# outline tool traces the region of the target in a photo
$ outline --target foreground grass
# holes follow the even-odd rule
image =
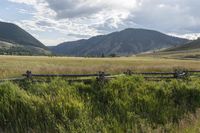
[[[182,80],[178,81],[176,80],[169,82],[147,82],[141,77],[121,77],[106,83],[100,83],[95,81],[91,84],[87,85],[80,83],[68,85],[65,81],[57,79],[54,80],[50,83],[40,83],[32,84],[31,82],[27,81],[23,83],[15,84],[9,82],[0,84],[0,132],[13,132],[17,133],[28,132],[46,132],[50,133],[59,132],[111,132],[135,132],[139,133],[164,132],[181,132],[187,130],[177,128],[181,120],[185,119],[188,114],[194,114],[200,106],[200,80],[188,81],[183,82]],[[184,127],[185,129],[189,129],[189,127]]]
[[[179,122],[179,126],[174,129],[174,132],[187,133],[199,133],[200,131],[200,110],[198,109],[195,114],[188,114],[187,117],[186,117],[182,120]]]
[[[30,57],[26,56],[0,56],[0,79],[10,77],[21,76],[21,74],[26,72],[26,70],[30,70],[34,73],[40,73],[38,74],[47,73],[95,73],[99,71],[104,71],[108,73],[121,73],[127,70],[128,69],[130,69],[134,71],[171,71],[175,68],[180,67],[189,69],[198,70],[200,69],[200,61],[186,60],[165,59],[142,57],[132,57],[110,58],[85,58],[63,57],[38,57],[40,56],[34,57],[35,56]]]

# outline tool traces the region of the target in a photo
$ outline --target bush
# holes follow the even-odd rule
[[[150,132],[156,129],[160,128],[166,132],[170,129],[169,125],[177,124],[183,117],[189,113],[194,113],[200,106],[200,80],[197,80],[189,82],[176,81],[176,80],[168,82],[147,82],[141,77],[130,77],[122,77],[112,80],[107,83],[102,83],[95,81],[91,84],[87,85],[80,83],[69,85],[64,80],[56,79],[48,83],[37,83],[33,84],[28,82],[23,82],[26,84],[0,83],[0,129],[4,132],[86,132]]]

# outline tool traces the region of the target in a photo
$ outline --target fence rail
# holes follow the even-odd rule
[[[116,75],[106,74],[105,72],[101,72],[94,74],[34,74],[30,71],[28,71],[24,74],[22,74],[22,77],[5,79],[0,80],[0,82],[11,81],[19,81],[27,79],[31,79],[36,82],[40,82],[40,80],[33,80],[35,78],[43,78],[41,77],[48,78],[58,77],[65,78],[70,78],[66,80],[70,82],[70,83],[75,82],[89,82],[93,80],[95,78],[98,80],[102,81],[103,80],[107,80],[111,79],[116,78],[123,75],[130,75],[128,76],[135,75],[142,75],[145,79],[149,80],[153,80],[157,81],[157,80],[176,79],[184,79],[191,76],[196,74],[200,74],[200,73],[199,69],[198,71],[179,70],[175,69],[174,72],[136,72],[129,70],[128,70],[122,74]],[[42,79],[41,82],[43,82]],[[76,79],[71,79],[74,78]]]
[[[134,72],[131,74],[142,75],[171,75],[175,73],[176,72],[148,72],[134,73]]]
[[[24,76],[28,78],[33,77],[67,77],[71,78],[75,77],[73,78],[86,77],[97,77],[101,75],[107,76],[111,76],[111,74],[105,74],[104,72],[100,72],[97,74],[32,74],[31,71],[27,71],[26,74],[22,74],[22,76]]]
[[[13,81],[20,81],[26,79],[26,77],[17,77],[15,78],[10,78],[4,79],[0,79],[0,82]]]

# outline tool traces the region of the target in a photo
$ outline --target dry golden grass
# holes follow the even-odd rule
[[[182,120],[180,122],[178,127],[175,127],[174,131],[172,132],[177,133],[200,133],[200,109],[198,109],[195,114],[189,114]]]
[[[199,61],[191,60],[187,60],[165,59],[158,58],[142,57],[131,57],[109,58],[86,58],[64,57],[52,57],[32,56],[0,56],[0,78],[4,78],[11,77],[20,76],[21,74],[26,72],[26,70],[30,70],[34,73],[59,73],[65,74],[68,73],[95,73],[99,71],[104,71],[108,73],[120,73],[125,71],[128,69],[130,69],[134,71],[171,71],[175,68],[179,67],[184,68],[196,70],[200,70],[200,63]]]

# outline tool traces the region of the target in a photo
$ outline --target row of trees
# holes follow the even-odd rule
[[[32,55],[33,53],[29,50],[19,47],[10,47],[12,48],[7,49],[9,48],[1,48],[0,51],[0,55]]]

